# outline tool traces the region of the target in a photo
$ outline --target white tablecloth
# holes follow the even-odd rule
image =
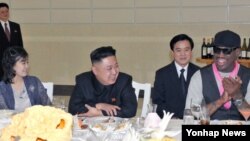
[[[107,138],[107,141],[122,141],[122,140],[126,133],[120,133],[118,134],[114,132],[104,136],[103,135],[99,136],[99,134],[97,137],[93,135],[93,133],[88,130],[75,130],[73,133],[73,137],[72,141],[87,141],[100,140],[106,138]],[[184,121],[176,119],[171,119],[168,126],[167,130],[170,131],[177,131],[181,130],[182,122]],[[176,140],[177,141],[181,141],[181,133],[174,137]]]
[[[85,130],[74,130],[73,128],[73,136],[72,141],[87,141],[100,140],[105,138],[109,138],[108,139],[107,141],[121,141],[123,138],[125,134],[117,134],[113,133],[105,135],[98,136],[96,137],[89,129]],[[168,125],[167,130],[170,131],[177,131],[182,129],[182,126],[183,120],[177,119],[171,119]],[[243,121],[225,120],[217,121],[213,120],[215,121],[210,121],[210,124],[235,124],[239,122],[243,124],[250,125],[250,121],[247,122]],[[4,128],[6,126],[11,122],[10,118],[0,118],[0,129]],[[181,133],[174,137],[176,140],[177,141],[181,141],[182,133]],[[197,120],[196,123],[198,123]]]
[[[73,130],[73,136],[72,141],[89,141],[98,140],[106,138],[108,138],[108,140],[106,141],[121,141],[126,133],[122,133],[122,132],[118,134],[116,133],[109,133],[104,136],[105,135],[97,136],[93,135],[93,133],[87,129],[88,130]],[[182,120],[180,120],[172,119],[169,123],[167,130],[172,130],[174,131],[181,130]],[[0,118],[0,129],[1,129],[8,125],[11,121],[9,118]],[[181,134],[179,134],[175,137],[176,141],[181,141]]]

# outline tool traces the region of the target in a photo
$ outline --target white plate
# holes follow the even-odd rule
[[[241,125],[245,124],[245,121],[237,120],[214,120],[210,121],[210,124],[213,125]]]
[[[117,117],[94,117],[92,118],[87,118],[84,120],[86,124],[88,124],[90,129],[94,131],[95,132],[103,133],[104,132],[122,132],[128,129],[131,125],[131,124],[128,119],[125,119]]]
[[[16,112],[15,110],[3,109],[1,110],[0,111],[0,118],[9,118],[13,115],[17,113]]]
[[[88,124],[93,124],[100,123],[105,124],[108,123],[106,124],[114,123],[118,123],[124,120],[123,118],[115,117],[109,117],[103,116],[105,117],[93,117],[84,119],[84,122]]]

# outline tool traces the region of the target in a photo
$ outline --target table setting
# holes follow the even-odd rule
[[[130,140],[137,141],[181,141],[181,133],[182,125],[184,125],[185,121],[181,119],[172,119],[173,113],[165,112],[164,110],[164,115],[162,119],[159,118],[157,114],[153,112],[151,113],[149,112],[146,117],[123,118],[115,117],[104,116],[100,117],[86,117],[79,115],[72,116],[73,120],[72,121],[72,134],[71,141],[91,141],[95,140],[102,141],[126,141]],[[17,114],[12,110],[0,110],[0,129],[2,129],[11,124],[12,116]],[[210,120],[210,125],[250,125],[250,121],[228,120]],[[195,119],[191,124],[196,125],[200,125],[200,120]],[[64,111],[59,110],[58,113],[64,113]],[[40,111],[35,113],[41,113]],[[1,136],[1,130],[0,131]]]
[[[173,114],[164,112],[164,116],[161,120],[156,113],[148,113],[146,117],[125,118],[104,116],[98,117],[86,117],[79,115],[71,116],[73,120],[69,119],[69,114],[63,110],[59,108],[47,106],[32,106],[25,111],[21,113],[17,113],[12,110],[1,110],[0,115],[0,137],[1,137],[3,129],[7,127],[11,130],[15,128],[19,128],[25,131],[25,126],[31,126],[29,121],[33,121],[32,122],[32,126],[37,127],[36,125],[43,124],[40,122],[44,122],[43,127],[50,129],[50,125],[52,121],[51,116],[55,118],[52,120],[60,124],[53,123],[58,128],[70,127],[72,128],[64,129],[66,133],[72,133],[71,141],[91,141],[95,140],[104,141],[125,141],[129,140],[138,141],[146,141],[164,139],[171,139],[176,140],[175,136],[180,136],[182,119],[179,121],[180,125],[176,126],[177,124],[171,125],[172,119]],[[67,116],[67,118],[62,120],[56,118],[65,118],[63,117]],[[12,121],[14,116],[14,119],[18,119],[18,121]],[[23,121],[26,123],[18,124]],[[23,138],[27,135],[22,134]],[[35,119],[33,114],[37,115]],[[72,125],[69,124],[72,120]],[[50,123],[46,126],[45,123]],[[73,131],[66,131],[68,129]],[[30,118],[34,119],[35,120],[30,120]],[[27,132],[33,132],[32,130]],[[37,121],[38,123],[34,123]],[[40,129],[36,129],[37,131]],[[179,128],[172,128],[177,127]]]
[[[73,140],[79,140],[79,138],[87,140],[90,140],[94,138],[96,139],[105,141],[106,140],[116,141],[117,140],[121,140],[131,126],[131,124],[130,119],[115,117],[110,117],[106,116],[100,117],[77,117],[77,115],[76,115],[73,117],[74,121],[73,136]]]
[[[181,125],[177,128],[173,128],[169,126],[171,122],[171,119],[174,113],[166,113],[164,110],[164,116],[161,120],[157,114],[158,113],[148,113],[146,118],[139,117],[135,118],[131,118],[107,117],[81,117],[83,116],[78,117],[77,115],[74,116],[73,141],[82,141],[82,140],[86,141],[95,140],[93,139],[104,141],[125,141],[130,140],[137,141],[160,140],[164,139],[171,140],[177,140],[174,138],[178,135],[180,138],[181,129]],[[81,129],[83,125],[88,128]],[[183,122],[180,120],[180,124]]]

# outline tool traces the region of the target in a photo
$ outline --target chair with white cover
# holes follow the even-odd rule
[[[47,91],[47,94],[51,101],[52,103],[53,99],[53,90],[54,84],[51,82],[42,82],[43,85]]]
[[[138,101],[140,90],[144,91],[143,104],[142,106],[141,117],[146,117],[147,112],[148,108],[148,104],[150,103],[151,89],[151,84],[149,83],[139,83],[134,81],[133,80],[132,85],[135,90],[135,93],[137,98],[137,102]]]

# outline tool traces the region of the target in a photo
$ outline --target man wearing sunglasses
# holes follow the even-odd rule
[[[237,60],[240,54],[240,49],[241,41],[240,37],[236,32],[228,30],[218,32],[215,36],[213,49],[214,51],[213,63],[210,65],[204,67],[200,70],[195,73],[191,79],[186,100],[186,108],[190,108],[191,101],[196,103],[200,103],[204,99],[206,103],[206,107],[210,114],[210,118],[213,119],[223,120],[227,119],[238,120],[244,120],[243,116],[238,112],[237,104],[243,103],[249,107],[250,99],[250,87],[249,83],[250,77],[250,69],[243,66],[238,63]]]

